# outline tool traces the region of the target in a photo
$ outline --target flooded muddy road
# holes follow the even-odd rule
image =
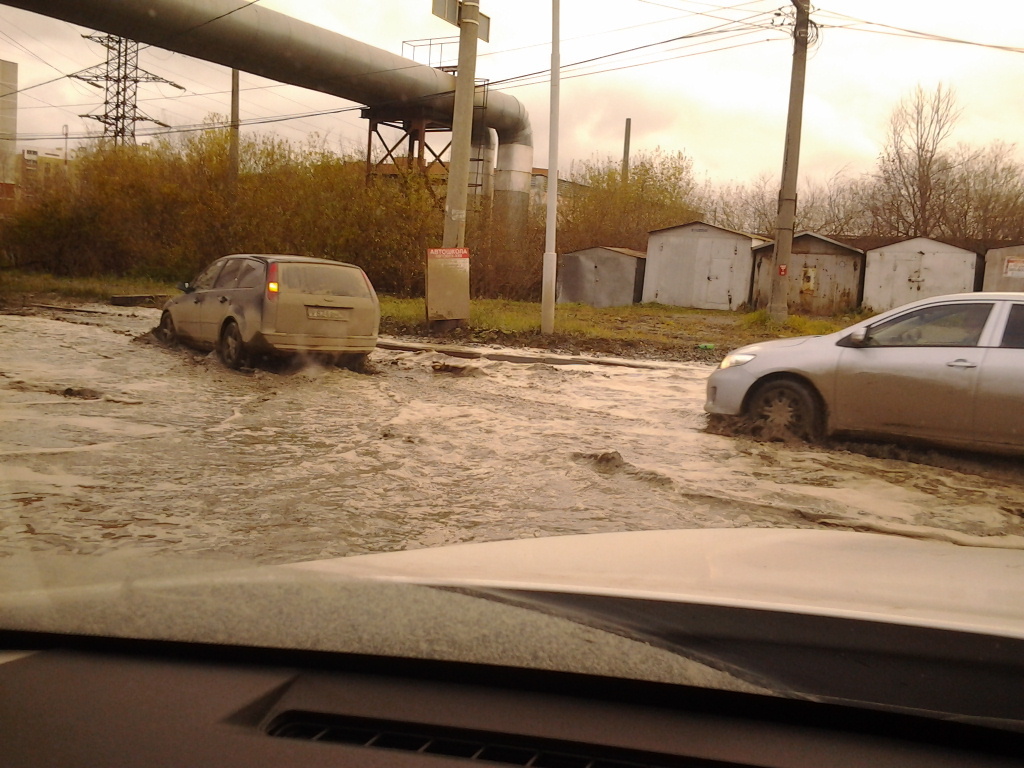
[[[376,351],[371,375],[318,366],[243,374],[227,370],[211,355],[160,346],[139,338],[156,323],[158,312],[89,306],[86,311],[52,311],[36,315],[0,315],[0,555],[43,550],[84,553],[140,549],[273,563],[473,541],[643,529],[755,526],[824,527],[887,532],[985,546],[1024,547],[1024,479],[1011,469],[995,475],[962,472],[843,451],[767,444],[706,433],[702,405],[707,366],[679,363],[643,368],[457,360],[434,352]]]

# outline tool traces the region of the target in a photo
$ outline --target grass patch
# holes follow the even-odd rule
[[[847,320],[843,318],[810,318],[798,315],[789,315],[785,321],[780,323],[771,318],[767,309],[760,309],[741,316],[740,325],[745,329],[751,332],[769,334],[782,337],[792,336],[825,335],[835,332],[849,325],[854,320]]]
[[[583,339],[642,340],[673,343],[680,318],[700,319],[715,313],[731,323],[736,317],[733,313],[696,310],[655,305],[638,305],[610,308],[597,308],[580,304],[558,304],[555,313],[555,334]],[[465,332],[473,335],[497,337],[512,335],[540,335],[541,309],[539,303],[496,299],[474,299],[471,304],[471,318]],[[425,318],[424,299],[405,299],[381,296],[382,322],[394,332],[427,334],[429,330]]]
[[[91,278],[67,278],[44,273],[32,273],[13,270],[0,270],[0,298],[9,301],[16,300],[20,297],[53,297],[69,300],[96,302],[107,302],[112,295],[176,295],[178,291],[173,284],[144,278],[101,277]]]

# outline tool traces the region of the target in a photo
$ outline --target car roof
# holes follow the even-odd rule
[[[908,309],[931,304],[953,301],[1024,301],[1024,292],[970,292],[932,296],[923,298],[897,306],[880,314],[887,314],[894,311]]]
[[[997,300],[1020,301],[1024,300],[1024,292],[988,292],[981,291],[975,292],[953,294],[934,296],[919,300],[913,303],[929,303],[938,301],[961,300]]]
[[[266,262],[289,263],[304,263],[337,265],[349,267],[360,268],[358,266],[351,263],[319,258],[285,254],[262,254],[238,253],[236,254],[230,254],[223,258],[246,257]]]

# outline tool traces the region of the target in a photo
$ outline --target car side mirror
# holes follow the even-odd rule
[[[186,282],[182,282],[177,285],[177,288],[187,294],[193,292],[195,289],[190,283]]]
[[[847,341],[850,346],[857,347],[866,347],[870,339],[869,328],[861,328],[854,331],[847,337]]]

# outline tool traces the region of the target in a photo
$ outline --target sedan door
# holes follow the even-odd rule
[[[975,427],[979,440],[1002,446],[1011,446],[1024,449],[1024,302],[1013,302],[1006,307],[1006,320],[1001,333],[997,332],[998,346],[987,350],[985,360],[979,374],[975,412]]]
[[[979,346],[993,307],[993,302],[965,301],[919,307],[870,328],[864,345],[857,347],[843,344],[837,368],[831,424],[833,429],[956,441],[974,439],[974,396],[986,350]]]

